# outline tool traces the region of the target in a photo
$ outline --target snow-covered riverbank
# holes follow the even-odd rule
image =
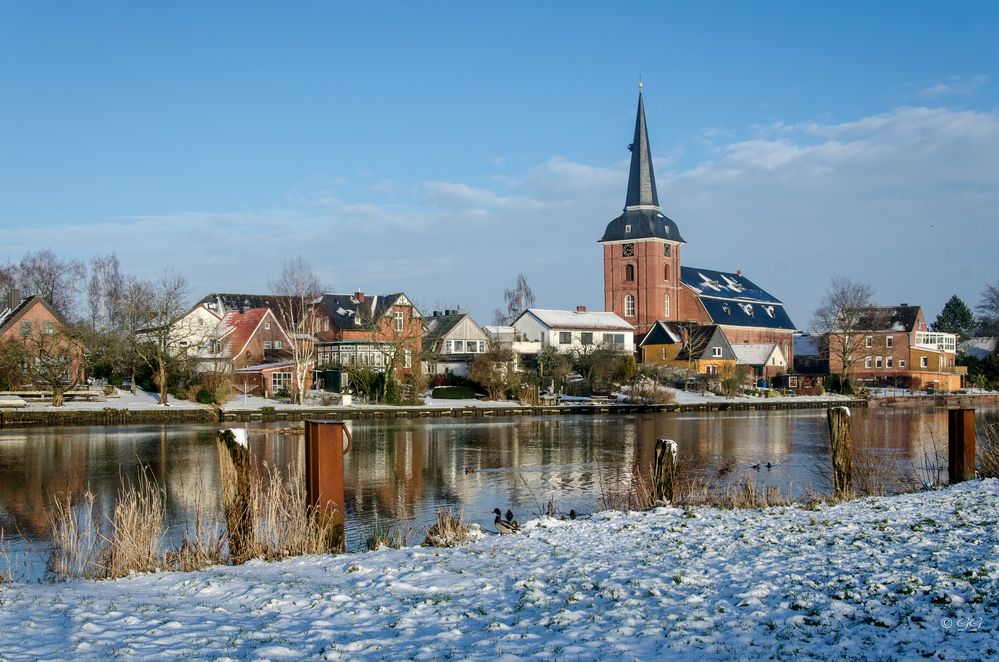
[[[999,480],[989,480],[897,497],[871,498],[814,510],[795,507],[764,510],[662,509],[644,513],[601,513],[586,521],[536,520],[518,536],[490,536],[458,549],[413,548],[216,568],[194,573],[162,573],[109,582],[71,582],[53,585],[0,585],[0,659],[45,658],[105,659],[116,655],[154,660],[192,657],[376,659],[501,658],[507,657],[659,659],[799,658],[804,659],[982,659],[999,655]]]

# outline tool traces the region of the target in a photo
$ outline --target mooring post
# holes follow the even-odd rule
[[[833,476],[834,492],[836,497],[842,497],[849,494],[852,484],[851,416],[849,407],[831,407],[827,412],[831,443],[831,449],[833,468]]]
[[[352,442],[350,432],[344,421],[306,420],[305,425],[305,470],[307,502],[318,517],[332,518],[334,524],[331,537],[327,542],[329,551],[338,551],[344,547],[344,455],[349,452]]]
[[[948,411],[948,443],[949,477],[950,483],[955,483],[975,478],[976,442],[975,409],[953,409]]]
[[[666,439],[658,439],[655,446],[653,468],[653,496],[656,503],[672,503],[674,498],[674,489],[677,458],[677,445],[675,441]]]
[[[235,563],[241,563],[247,559],[253,543],[254,533],[254,526],[250,502],[250,474],[252,462],[248,446],[246,429],[219,429],[217,438],[224,513],[227,526],[230,560]]]

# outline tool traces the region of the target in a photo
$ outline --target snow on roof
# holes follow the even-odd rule
[[[531,308],[524,313],[531,313],[547,326],[553,329],[590,329],[607,330],[634,331],[634,327],[615,313],[611,312],[581,312],[573,310],[562,310]]]
[[[745,343],[741,344],[733,344],[732,348],[736,355],[737,365],[763,365],[767,363],[771,355],[777,347],[776,343]]]
[[[265,370],[284,367],[290,367],[294,366],[294,362],[274,362],[268,363],[254,365],[244,366],[235,370],[236,373],[250,373]]]
[[[995,353],[999,344],[999,337],[992,336],[970,338],[960,343],[959,348],[960,352],[973,357],[979,360],[982,360]]]

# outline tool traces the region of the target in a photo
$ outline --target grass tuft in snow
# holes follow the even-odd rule
[[[465,524],[462,520],[461,515],[454,515],[450,509],[439,509],[436,514],[436,520],[427,533],[424,545],[434,547],[455,547],[477,538],[478,526]]]

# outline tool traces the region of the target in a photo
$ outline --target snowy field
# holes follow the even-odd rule
[[[603,513],[582,521],[536,520],[517,536],[488,536],[458,549],[412,548],[216,568],[189,574],[165,573],[100,583],[76,581],[54,585],[0,585],[0,659],[218,658],[261,659],[514,659],[531,655],[547,659],[938,659],[999,658],[999,481],[991,480],[896,497],[870,498],[816,510],[794,507],[763,510],[663,509],[642,513]]]

